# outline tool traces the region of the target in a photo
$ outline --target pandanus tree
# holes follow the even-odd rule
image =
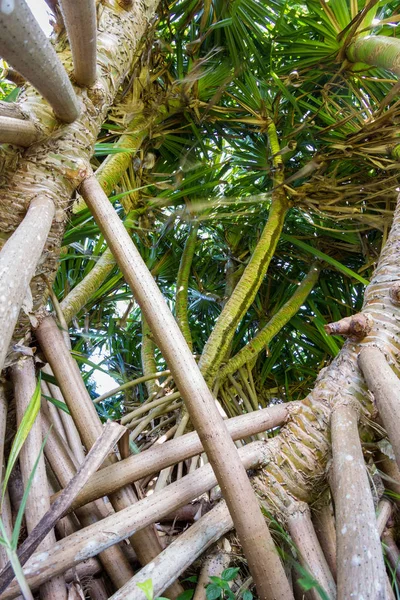
[[[42,597],[66,599],[71,571],[96,575],[88,592],[92,598],[141,598],[162,594],[174,598],[185,592],[178,578],[213,544],[234,529],[259,599],[302,597],[305,581],[311,598],[389,598],[394,596],[398,550],[391,529],[393,506],[400,490],[398,427],[399,286],[398,125],[397,79],[400,57],[395,3],[307,1],[292,5],[251,0],[159,3],[127,1],[50,2],[54,21],[52,41],[47,40],[23,0],[1,3],[0,55],[24,78],[16,102],[0,104],[1,174],[0,326],[1,392],[1,450],[15,466],[16,446],[24,441],[11,481],[6,470],[2,507],[2,535],[12,538],[13,514],[18,503],[15,479],[27,489],[25,538],[1,555],[0,598],[10,598],[39,589]],[[168,518],[190,519],[197,521],[164,549],[154,524]],[[112,374],[120,386],[97,398],[87,377],[101,371]],[[214,562],[206,559],[194,597],[201,598]],[[120,420],[123,427],[102,427],[106,419]],[[233,594],[226,585],[209,594]],[[121,542],[130,539],[135,559]],[[207,494],[206,514],[199,499]],[[117,453],[109,450],[120,436]],[[10,440],[19,425],[11,452]]]

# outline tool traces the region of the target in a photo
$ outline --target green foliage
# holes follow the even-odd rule
[[[34,423],[40,409],[41,390],[40,383],[40,378],[39,376],[35,390],[26,410],[19,426],[12,445],[8,461],[2,486],[2,503],[3,503],[5,491],[13,468],[23,445]]]
[[[251,372],[258,405],[301,398],[311,390],[318,371],[337,354],[344,340],[338,336],[327,336],[323,325],[355,313],[362,307],[362,296],[387,232],[400,181],[396,159],[389,148],[400,145],[397,124],[399,109],[394,99],[387,98],[394,81],[392,74],[375,68],[359,67],[344,60],[343,52],[352,37],[368,33],[398,36],[395,2],[378,3],[366,13],[364,1],[339,0],[333,3],[241,0],[200,4],[191,0],[179,0],[168,8],[162,4],[152,52],[147,53],[142,65],[153,73],[146,79],[139,96],[147,114],[165,115],[155,120],[130,166],[110,197],[173,311],[179,263],[192,222],[199,224],[198,240],[189,280],[188,315],[195,354],[200,355],[227,298],[249,260],[267,220],[274,186],[275,165],[266,130],[272,119],[277,130],[286,185],[285,192],[291,205],[277,250],[254,301],[236,331],[230,351],[231,357],[242,348],[292,295],[314,256],[323,261],[319,282],[299,311],[256,358]],[[85,380],[95,382],[97,373],[105,371],[120,385],[142,375],[140,311],[116,266],[75,319],[70,331],[76,355],[86,362],[83,369]],[[72,215],[64,239],[64,249],[54,289],[60,301],[93,268],[106,245],[87,208]],[[129,121],[129,101],[113,110],[99,135],[95,165],[112,157],[124,123]],[[118,418],[131,406],[138,406],[149,396],[143,383],[96,406],[102,418]],[[309,174],[287,181],[317,157],[320,166]],[[147,154],[155,156],[154,168],[143,167]],[[156,349],[156,369],[166,368],[163,358]],[[221,398],[228,411],[233,409],[228,396]],[[170,110],[171,104],[182,104],[182,109]],[[126,320],[121,316],[130,307]]]
[[[206,596],[207,600],[216,600],[220,598],[223,599],[233,600],[238,597],[231,591],[229,583],[232,583],[241,569],[237,567],[232,567],[226,569],[222,572],[221,577],[210,576],[210,582],[206,587]],[[241,600],[252,600],[253,596],[249,590],[245,590],[240,596]]]
[[[154,598],[153,587],[153,583],[151,579],[149,579],[141,583],[138,583],[137,586],[138,587],[143,591],[145,595],[147,600],[168,600],[167,598],[159,597]]]

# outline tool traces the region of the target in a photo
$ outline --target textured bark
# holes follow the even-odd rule
[[[78,365],[71,356],[65,344],[61,333],[52,317],[45,317],[40,323],[36,331],[37,338],[56,377],[81,438],[87,449],[91,448],[102,431],[101,421],[93,404],[83,381]],[[145,564],[154,558],[162,549],[157,533],[152,526],[129,539],[141,563]],[[137,502],[136,494],[129,485],[110,496],[110,500],[115,510],[121,510]],[[113,464],[117,462],[116,455],[111,455],[104,464]],[[177,583],[172,596],[179,595],[181,588]]]
[[[235,528],[240,540],[259,594],[260,598],[290,598],[290,589],[274,545],[252,490],[245,470],[238,464],[236,448],[227,431],[210,392],[185,341],[181,332],[160,291],[114,209],[93,175],[84,181],[81,187],[82,194],[111,249],[150,326],[156,342],[163,354],[174,378],[175,383],[184,401],[194,427],[198,433],[210,462],[215,470],[218,480],[235,523]],[[269,565],[267,576],[265,564]]]
[[[140,0],[135,0],[129,13],[122,9],[116,0],[111,0],[102,6],[98,25],[97,58],[98,81],[90,90],[76,88],[76,92],[83,107],[80,117],[71,124],[54,129],[55,122],[51,109],[30,85],[24,91],[20,100],[21,110],[35,122],[40,122],[43,130],[44,140],[30,147],[19,160],[14,176],[8,179],[0,194],[0,224],[2,241],[12,234],[25,214],[32,199],[45,191],[47,197],[53,201],[56,207],[56,216],[45,246],[41,261],[31,284],[34,311],[42,306],[47,295],[46,284],[41,275],[43,273],[51,284],[57,271],[60,244],[72,204],[71,195],[84,176],[87,163],[93,152],[93,145],[121,83],[132,65],[137,45],[156,9],[158,0],[151,0],[145,3]],[[15,339],[24,338],[29,328],[28,319],[21,314]],[[71,55],[68,47],[57,55],[69,72],[71,66]],[[10,157],[10,169],[14,158]]]
[[[6,60],[40,92],[52,106],[56,115],[60,120],[71,123],[78,117],[80,110],[79,103],[68,77],[54,49],[31,12],[25,0],[15,0],[11,3],[5,4],[0,13],[0,54]]]
[[[267,346],[273,338],[290,320],[298,311],[301,306],[304,302],[318,280],[319,272],[319,267],[313,266],[310,271],[300,284],[293,295],[277,312],[263,328],[233,357],[228,361],[227,365],[222,368],[218,375],[219,379],[224,379],[227,375],[235,373],[240,367],[256,359],[257,355]]]
[[[48,509],[24,541],[19,548],[17,553],[20,564],[24,565],[29,558],[67,510],[78,493],[82,488],[92,473],[96,471],[101,465],[108,454],[112,451],[115,444],[124,432],[124,428],[117,424],[111,422],[106,424],[101,435],[90,450],[84,462],[79,468],[77,472],[57,499],[52,505],[48,504]],[[10,564],[0,575],[0,590],[4,590],[14,577],[13,569]]]
[[[99,288],[106,278],[111,272],[115,266],[115,260],[110,250],[106,249],[90,271],[71,291],[60,304],[61,309],[64,315],[66,321],[68,324],[77,313],[83,308],[90,298]]]
[[[333,410],[332,419],[332,441],[333,467],[332,490],[335,504],[337,532],[337,576],[339,600],[345,600],[349,598],[366,597],[372,592],[372,597],[376,600],[386,600],[386,575],[378,530],[376,523],[375,510],[357,427],[357,410],[351,405],[338,404]]]
[[[75,474],[78,467],[77,461],[53,429],[49,431],[50,425],[48,421],[44,423],[45,427],[45,431],[48,436],[48,441],[45,448],[45,455],[61,486],[66,487]],[[98,555],[106,572],[117,589],[126,583],[133,575],[133,571],[119,546],[116,545],[106,549]],[[75,511],[80,523],[85,527],[96,523],[102,519],[101,507],[103,500],[97,502],[88,504]]]
[[[0,115],[3,117],[7,117],[15,119],[19,119],[24,120],[24,115],[20,109],[19,104],[11,102],[4,101],[0,101]]]
[[[369,347],[364,349],[360,352],[359,361],[360,366],[369,388],[373,394],[378,411],[389,438],[392,445],[398,466],[400,466],[400,441],[399,437],[400,425],[400,381],[389,365],[384,355],[378,348]]]
[[[225,358],[237,327],[242,318],[250,307],[265,276],[274,253],[281,234],[286,214],[289,207],[285,193],[281,187],[284,177],[282,157],[279,153],[280,148],[275,126],[272,122],[268,127],[268,137],[272,155],[274,155],[273,164],[276,171],[273,183],[274,187],[278,187],[273,193],[268,219],[255,249],[241,277],[229,299],[226,303],[203,350],[199,365],[201,371],[207,381],[212,381],[216,374],[221,363]]]
[[[146,596],[137,584],[152,579],[154,595],[158,596],[205,551],[208,547],[219,539],[226,533],[233,528],[233,522],[225,502],[220,502],[218,506],[214,508],[193,525],[176,540],[153,561],[136,574],[124,587],[111,596],[110,600],[145,600]]]
[[[193,600],[206,600],[206,587],[210,582],[210,576],[221,577],[222,572],[229,567],[231,557],[230,553],[226,552],[219,548],[217,550],[212,552],[205,560],[203,564],[197,581],[196,588],[193,598]]]
[[[294,503],[287,509],[287,527],[290,535],[294,543],[300,554],[300,560],[302,565],[313,577],[325,592],[330,600],[336,599],[336,585],[318,540],[311,520],[310,511],[307,505],[303,503]],[[310,597],[314,600],[319,600],[320,596],[315,587],[310,593]]]
[[[60,0],[60,6],[63,18],[71,48],[74,68],[74,78],[78,85],[90,87],[96,82],[96,52],[97,24],[96,5],[95,0]]]
[[[87,527],[58,542],[52,549],[52,560],[48,561],[48,553],[35,553],[24,567],[24,571],[29,585],[34,589],[49,578],[86,559],[96,555],[112,545],[117,543],[160,519],[172,511],[215,486],[217,482],[215,475],[210,465],[206,465],[195,472],[170,485],[166,488],[143,499],[131,506],[104,519],[101,523]],[[262,442],[254,442],[240,449],[239,455],[245,467],[249,469],[255,467],[264,461],[266,443]],[[1,597],[4,600],[15,597],[18,593],[18,586],[11,584]],[[281,598],[289,600],[290,595]]]
[[[341,335],[358,339],[364,338],[370,331],[372,327],[372,321],[370,315],[363,313],[365,314],[357,314],[350,317],[346,317],[337,322],[328,324],[324,326],[325,331],[330,335],[334,334],[337,335]]]
[[[389,292],[394,282],[400,280],[400,264],[398,253],[400,242],[400,207],[398,202],[388,240],[381,254],[377,267],[370,284],[365,291],[363,311],[371,315],[374,323],[370,332],[361,342],[347,341],[334,361],[326,368],[321,371],[312,392],[300,403],[297,412],[292,412],[288,422],[281,430],[279,436],[270,441],[268,448],[270,462],[256,478],[260,494],[264,505],[274,514],[284,513],[288,495],[308,503],[313,502],[326,486],[326,469],[331,450],[329,428],[331,409],[338,403],[346,401],[357,402],[364,413],[371,416],[373,412],[370,396],[358,367],[357,358],[362,347],[371,345],[381,348],[395,373],[399,372],[396,361],[400,348],[400,310],[392,304]]]
[[[49,232],[54,214],[54,206],[52,201],[44,196],[39,196],[33,200],[23,221],[15,232],[7,241],[0,253],[0,287],[1,291],[0,304],[0,329],[1,333],[0,350],[0,370],[2,370],[11,338],[18,318],[19,311],[27,295],[27,310],[31,310],[29,298],[29,284],[37,266],[39,260]]]
[[[171,440],[159,446],[155,446],[137,455],[133,455],[119,462],[117,470],[114,466],[105,467],[94,475],[77,498],[72,507],[81,506],[86,503],[115,491],[124,485],[138,480],[151,474],[156,473],[164,468],[201,453],[203,449],[201,442],[197,433],[193,432],[175,440]],[[265,431],[284,423],[289,416],[289,409],[295,410],[296,403],[292,405],[280,405],[230,419],[226,423],[229,432],[233,440],[249,437],[261,431]]]
[[[372,36],[358,37],[355,41],[351,43],[346,52],[348,59],[354,62],[360,62],[365,63],[371,66],[380,67],[393,72],[400,76],[400,40],[391,37],[374,35]]]

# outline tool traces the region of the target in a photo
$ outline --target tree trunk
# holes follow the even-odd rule
[[[44,136],[44,140],[27,149],[23,157],[19,159],[18,167],[9,182],[1,191],[0,202],[1,244],[12,234],[24,216],[31,201],[45,190],[47,198],[53,201],[56,208],[55,218],[44,248],[40,265],[31,283],[34,311],[44,304],[47,294],[47,286],[42,275],[52,284],[58,267],[59,248],[72,204],[71,196],[86,174],[87,164],[93,152],[93,146],[121,82],[132,67],[136,47],[158,5],[158,0],[151,0],[144,4],[138,0],[134,1],[130,10],[126,12],[115,0],[102,5],[98,26],[97,54],[98,78],[96,85],[87,91],[76,87],[75,91],[83,108],[80,117],[71,124],[54,129],[56,124],[51,108],[29,85],[23,93],[19,104],[24,113],[35,122],[40,121]],[[30,327],[27,317],[21,313],[14,337],[15,342],[25,338]],[[63,64],[69,69],[71,58],[69,47],[57,54]],[[31,253],[27,243],[23,248],[26,256]],[[11,162],[13,157],[5,158]]]
[[[346,52],[348,58],[353,62],[361,62],[369,65],[386,69],[400,76],[400,40],[391,37],[381,36],[367,36],[363,37],[359,36],[355,41],[351,43]]]

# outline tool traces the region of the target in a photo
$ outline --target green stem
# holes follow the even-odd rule
[[[145,377],[154,373],[157,371],[157,367],[155,357],[155,349],[156,347],[148,324],[143,314],[142,315],[142,339],[141,352],[142,370]],[[148,379],[146,381],[146,386],[149,396],[158,390],[157,385],[154,379]]]
[[[193,349],[191,333],[188,318],[188,287],[191,268],[196,246],[198,227],[200,226],[196,223],[192,224],[190,232],[185,244],[179,267],[177,279],[175,310],[175,314],[177,322],[181,330],[190,349]]]
[[[143,142],[147,137],[152,126],[162,122],[182,107],[181,100],[169,99],[168,105],[164,104],[160,105],[155,113],[149,116],[145,116],[141,113],[133,118],[128,125],[126,133],[121,136],[115,146],[117,148],[127,148],[131,152],[119,152],[115,154],[109,155],[96,171],[96,177],[106,194],[110,195],[124,173],[132,162],[133,157],[141,147]]]
[[[366,36],[357,38],[354,42],[349,45],[346,52],[347,58],[353,62],[361,62],[371,66],[384,68],[400,76],[400,40],[392,37],[382,36]]]
[[[65,320],[68,324],[72,319],[87,303],[93,295],[100,287],[114,267],[116,263],[114,258],[110,250],[106,249],[99,259],[94,265],[87,275],[76,285],[60,304],[60,307],[64,315]]]
[[[22,568],[20,564],[17,556],[15,552],[11,551],[9,555],[10,562],[21,590],[24,600],[34,600],[32,593],[28,585]]]
[[[220,375],[221,380],[230,374],[234,373],[244,365],[254,359],[270,342],[298,311],[315,285],[318,279],[320,269],[314,265],[298,287],[293,295],[258,333],[233,357],[229,361],[225,367],[221,370]]]
[[[221,363],[226,356],[237,327],[254,300],[267,271],[281,234],[286,214],[289,207],[285,192],[281,185],[284,180],[282,157],[278,153],[280,148],[275,126],[272,121],[267,130],[274,168],[273,185],[275,189],[273,193],[268,219],[254,252],[231,296],[224,307],[205,346],[199,363],[199,367],[207,382],[211,384]]]
[[[104,400],[130,388],[146,382],[152,379],[156,379],[170,374],[169,369],[164,371],[156,372],[145,375],[123,384],[102,395],[97,397],[92,401],[96,404]]]

